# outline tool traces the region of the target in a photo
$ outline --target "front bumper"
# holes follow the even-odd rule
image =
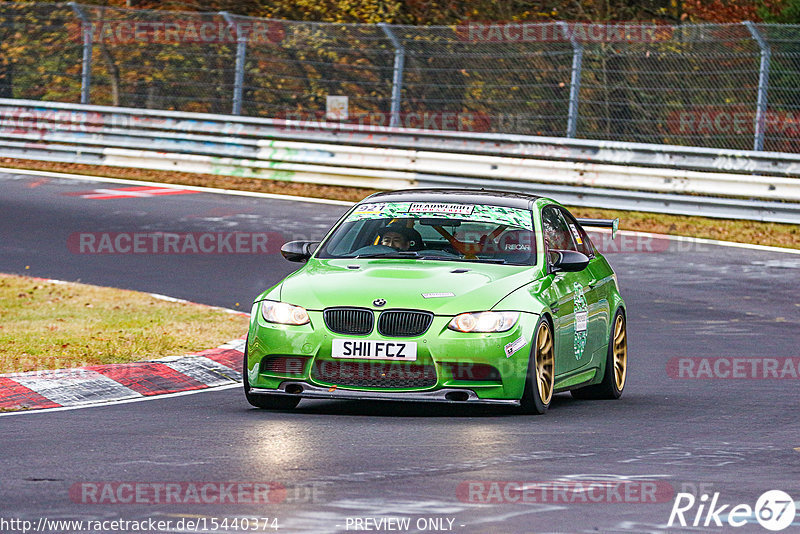
[[[530,352],[530,344],[538,318],[537,314],[521,313],[518,323],[506,333],[462,333],[446,329],[453,316],[436,316],[431,326],[423,335],[410,338],[386,338],[375,332],[365,336],[344,336],[327,330],[321,311],[309,311],[311,323],[299,326],[278,325],[264,321],[257,304],[253,310],[248,340],[247,378],[253,394],[297,395],[304,398],[391,400],[433,402],[518,404],[524,389]],[[334,359],[331,354],[332,341],[336,339],[413,341],[417,343],[417,359],[413,364],[427,376],[430,369],[435,369],[435,379],[417,387],[374,387],[350,385],[331,379],[321,379],[319,373],[315,373],[315,365],[346,365],[369,366],[363,359]],[[492,379],[476,380],[454,375],[453,366],[491,366],[497,370]],[[279,372],[267,364],[276,357],[295,358],[302,363],[291,372]],[[506,350],[511,344],[515,348],[510,356]]]
[[[365,400],[419,402],[431,402],[455,404],[491,404],[496,405],[519,406],[521,401],[512,399],[495,399],[478,397],[474,391],[468,389],[446,388],[435,390],[397,392],[393,391],[334,389],[318,386],[300,381],[285,381],[276,389],[252,388],[248,391],[252,394],[261,394],[291,396],[316,399]]]

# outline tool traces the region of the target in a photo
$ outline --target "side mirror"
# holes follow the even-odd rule
[[[289,261],[296,262],[306,262],[311,256],[316,248],[319,244],[319,242],[307,241],[293,241],[285,243],[282,247],[280,251],[283,257]]]
[[[590,259],[584,254],[576,251],[564,250],[550,250],[551,272],[579,272],[583,270],[588,266]]]

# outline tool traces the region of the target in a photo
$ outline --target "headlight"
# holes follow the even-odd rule
[[[304,308],[281,302],[265,300],[261,305],[261,310],[262,316],[266,321],[279,324],[298,325],[306,324],[310,322],[309,316]]]
[[[452,319],[448,326],[449,329],[467,333],[472,332],[503,332],[511,329],[517,321],[519,317],[519,312],[499,312],[485,311],[487,312],[467,313],[463,313],[456,316]]]

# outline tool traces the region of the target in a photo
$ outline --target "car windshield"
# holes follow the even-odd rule
[[[351,212],[326,241],[316,256],[320,258],[407,258],[421,260],[463,261],[521,265],[535,264],[535,238],[530,210],[490,205],[470,204],[414,202],[361,203]]]

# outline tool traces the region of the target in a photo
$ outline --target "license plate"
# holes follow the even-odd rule
[[[387,341],[364,340],[334,339],[332,345],[332,358],[345,358],[375,360],[404,361],[416,361],[417,357],[417,342]]]

